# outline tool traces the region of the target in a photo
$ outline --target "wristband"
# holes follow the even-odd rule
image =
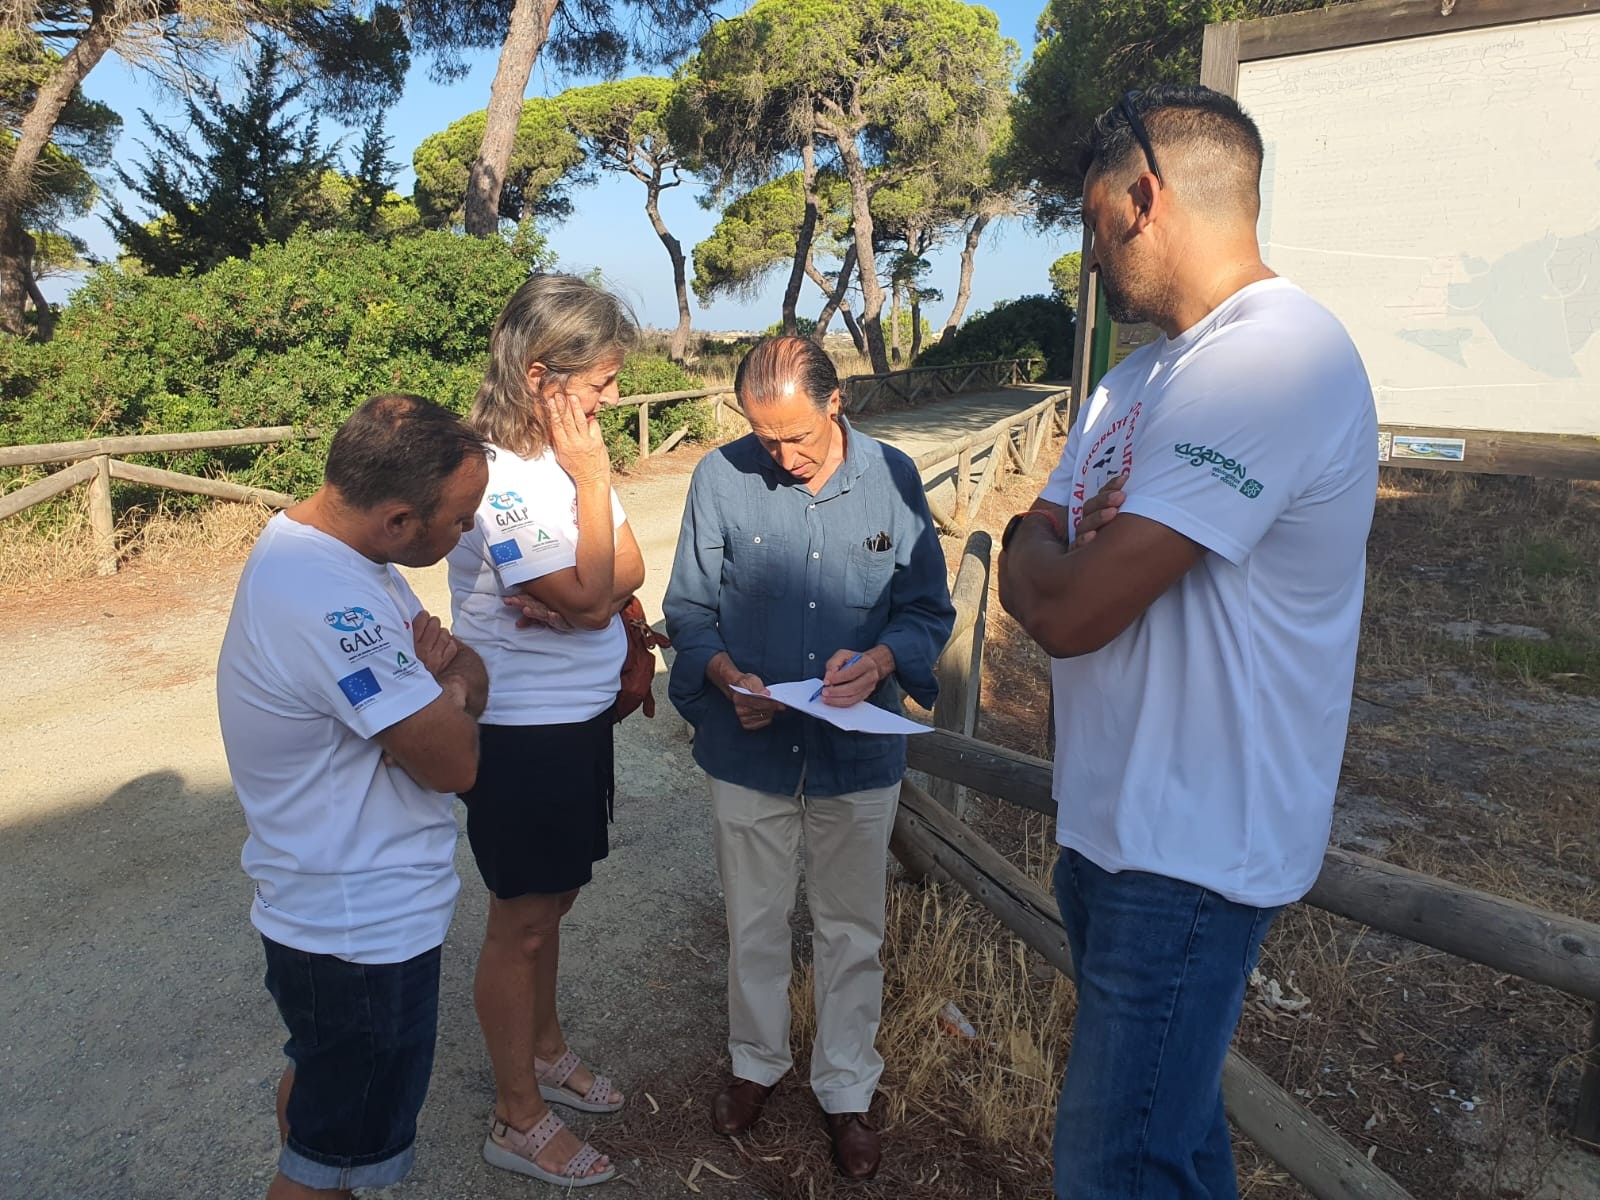
[[[1055,513],[1042,509],[1029,509],[1014,515],[1003,529],[1001,540],[1002,550],[1006,549],[1016,530],[1028,517],[1039,517],[1048,521],[1057,540],[1064,543],[1066,539],[1065,531],[1059,517]]]

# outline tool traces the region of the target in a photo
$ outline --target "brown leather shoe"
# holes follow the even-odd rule
[[[735,1079],[715,1096],[712,1108],[713,1126],[716,1132],[725,1136],[734,1136],[745,1133],[758,1121],[775,1086],[764,1086],[748,1080]]]
[[[862,1180],[873,1178],[878,1171],[881,1153],[880,1135],[868,1125],[865,1113],[826,1113],[825,1117],[833,1143],[834,1159],[839,1170],[846,1178]]]

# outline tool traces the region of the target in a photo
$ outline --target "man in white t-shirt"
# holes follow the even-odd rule
[[[349,1197],[352,1188],[381,1188],[405,1177],[413,1158],[416,1122],[432,1069],[439,983],[439,952],[456,900],[454,793],[471,787],[477,772],[479,715],[488,696],[484,664],[425,611],[394,565],[427,566],[447,555],[472,520],[487,483],[486,445],[452,413],[418,396],[388,395],[369,400],[337,431],[330,448],[322,489],[270,520],[242,572],[217,668],[219,717],[231,775],[249,827],[241,864],[256,884],[251,916],[265,946],[268,985],[289,1033],[278,1099],[281,1152],[268,1198]]]
[[[1220,1074],[1262,938],[1279,908],[1307,893],[1321,868],[1346,735],[1377,471],[1374,400],[1359,355],[1335,316],[1262,264],[1256,240],[1262,144],[1254,124],[1230,98],[1202,87],[1162,87],[1130,95],[1098,121],[1084,157],[1083,221],[1092,234],[1091,262],[1115,320],[1152,322],[1165,334],[1110,371],[1084,408],[1036,505],[1007,526],[1000,566],[1002,604],[1053,657],[1059,859],[1054,882],[1078,977],[1079,1006],[1056,1128],[1056,1196],[1074,1200],[1237,1197]]]

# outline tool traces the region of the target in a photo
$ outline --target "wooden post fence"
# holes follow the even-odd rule
[[[1318,1200],[1411,1200],[1409,1193],[1236,1051],[1230,1051],[1223,1070],[1224,1100],[1231,1120],[1267,1154]],[[1001,923],[1070,979],[1074,970],[1066,935],[1053,899],[932,798],[909,781],[902,785],[894,841],[907,846],[925,863],[949,875],[995,915]],[[926,734],[908,739],[913,746],[936,734]]]
[[[841,383],[846,413],[855,414],[890,405],[906,406],[971,391],[992,391],[1028,382],[1039,359],[1017,358],[983,362],[909,368],[882,374],[850,376]]]
[[[100,575],[114,574],[118,567],[111,489],[113,479],[232,501],[253,502],[280,509],[295,502],[295,496],[273,490],[251,487],[222,479],[196,476],[124,461],[120,455],[153,454],[267,444],[316,436],[291,425],[169,434],[127,435],[74,441],[0,446],[0,469],[68,463],[72,465],[0,497],[0,520],[57,497],[82,483],[89,483],[88,512]],[[710,398],[719,427],[725,405],[740,411],[730,388],[713,388],[634,396],[620,400],[620,406],[639,409],[638,445],[641,459],[650,457],[649,405]],[[682,441],[689,429],[684,425],[652,452],[662,454]]]
[[[649,425],[649,409],[652,404],[663,404],[691,400],[711,400],[713,420],[720,430],[724,409],[734,394],[731,388],[724,387],[639,395],[621,398],[613,407],[620,408],[635,407],[638,411],[638,424],[637,440],[640,462],[656,454],[665,453],[678,444],[687,433],[687,426],[669,436],[661,446],[652,450]],[[735,400],[732,406],[741,413]]]
[[[961,532],[976,513],[999,471],[1007,469],[1005,460],[1018,471],[1031,472],[1051,431],[1056,427],[1060,409],[1071,393],[1064,389],[973,434],[937,445],[919,454],[914,461],[922,476],[954,460],[955,509],[949,511],[929,498],[931,514],[945,533]],[[987,456],[975,488],[971,477],[974,463],[979,454]],[[1020,449],[1013,437],[1020,434]]]
[[[932,713],[935,727],[974,737],[978,718],[993,539],[982,529],[968,536],[951,594],[956,613],[954,628],[934,668],[940,690]],[[928,790],[935,800],[959,819],[965,816],[966,788],[947,778],[934,776]]]
[[[100,575],[115,574],[118,566],[110,481],[117,479],[218,498],[284,507],[295,501],[288,494],[125,462],[116,455],[174,452],[271,443],[310,436],[289,426],[174,434],[134,435],[77,441],[0,447],[0,469],[67,462],[74,465],[0,497],[0,519],[4,519],[59,495],[85,481],[90,485],[88,512]]]

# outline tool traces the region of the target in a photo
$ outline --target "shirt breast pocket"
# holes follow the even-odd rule
[[[868,609],[876,608],[880,602],[886,603],[895,565],[893,550],[873,550],[861,545],[851,547],[846,574],[846,602],[853,607]]]
[[[780,597],[788,590],[787,571],[784,555],[785,541],[783,535],[749,530],[733,530],[728,534],[724,554],[728,572],[727,582],[738,592],[751,597]]]

